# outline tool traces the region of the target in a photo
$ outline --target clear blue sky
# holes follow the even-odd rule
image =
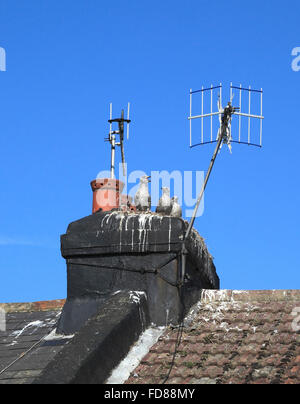
[[[219,156],[205,195],[205,212],[195,223],[214,257],[222,288],[237,289],[269,289],[300,288],[299,210],[300,206],[299,171],[300,138],[299,134],[300,88],[300,73],[291,70],[292,48],[300,46],[299,1],[237,1],[139,1],[59,0],[0,0],[0,46],[6,50],[8,71],[0,72],[0,192],[1,196],[0,235],[1,301],[28,301],[66,297],[66,268],[64,259],[60,255],[60,235],[66,231],[68,223],[91,213],[92,193],[89,184],[99,171],[109,167],[108,146],[102,142],[107,132],[108,106],[112,101],[116,110],[130,101],[132,108],[131,138],[125,149],[130,170],[207,170],[213,146],[189,150],[188,131],[189,89],[222,82],[240,84],[264,89],[264,146],[262,150],[234,145],[232,156],[225,149]]]

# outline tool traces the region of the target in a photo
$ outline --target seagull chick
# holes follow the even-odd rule
[[[170,189],[166,187],[162,187],[163,194],[159,201],[158,205],[156,209],[156,213],[158,213],[166,215],[170,215],[172,208],[172,202],[170,196]]]
[[[142,212],[149,211],[151,207],[151,197],[148,189],[148,185],[150,176],[142,176],[140,179],[140,183],[139,188],[136,194],[134,199],[137,210]]]
[[[174,217],[182,217],[182,209],[178,202],[178,198],[179,197],[175,196],[171,199],[172,203],[172,209],[170,215]]]

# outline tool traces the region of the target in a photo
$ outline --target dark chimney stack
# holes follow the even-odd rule
[[[201,289],[219,289],[219,281],[212,258],[208,252],[203,240],[194,229],[186,242],[188,254],[183,296],[179,289],[180,279],[182,241],[188,224],[183,219],[151,213],[136,214],[132,205],[124,207],[124,200],[129,201],[128,197],[120,197],[124,183],[113,179],[99,179],[91,182],[93,193],[93,214],[70,224],[65,235],[61,236],[61,254],[66,260],[68,285],[67,300],[59,323],[58,332],[68,334],[76,332],[88,318],[95,314],[111,294],[121,291],[139,291],[145,293],[148,305],[149,321],[156,325],[179,324],[183,314],[183,308],[186,312],[199,298]],[[118,206],[123,203],[123,209]]]

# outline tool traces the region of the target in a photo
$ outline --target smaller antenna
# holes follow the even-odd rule
[[[110,118],[108,121],[110,126],[108,138],[105,138],[105,141],[109,141],[111,145],[111,178],[115,178],[115,154],[116,146],[119,146],[121,150],[121,157],[123,169],[123,174],[125,177],[126,173],[125,155],[124,150],[124,124],[127,123],[127,139],[129,139],[129,125],[131,121],[129,118],[130,103],[128,103],[127,115],[127,119],[124,118],[124,110],[122,109],[120,118],[112,118],[112,103],[110,103]],[[113,129],[114,124],[118,124],[118,129],[116,130]],[[117,141],[116,135],[120,136],[119,137],[119,141]]]

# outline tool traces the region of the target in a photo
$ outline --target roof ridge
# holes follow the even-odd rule
[[[300,301],[300,289],[264,290],[236,290],[222,289],[224,290],[203,289],[201,293],[201,297],[200,302],[208,303],[215,302],[258,302],[279,301]]]
[[[65,303],[65,299],[55,299],[57,300],[41,301],[34,302],[16,303],[0,303],[0,309],[4,309],[6,313],[21,312],[28,312],[47,311],[58,310],[62,308],[63,307]]]

